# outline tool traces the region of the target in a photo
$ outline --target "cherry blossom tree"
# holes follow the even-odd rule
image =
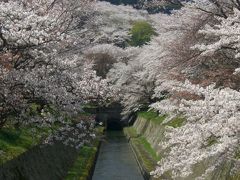
[[[90,47],[92,34],[95,30],[93,27],[87,34],[85,29],[95,26],[95,22],[90,21],[96,12],[93,1],[77,1],[73,0],[69,1],[60,0],[46,1],[42,0],[24,1],[26,0],[18,1],[11,0],[4,2],[0,1],[0,73],[0,79],[1,83],[0,92],[0,128],[8,121],[10,116],[14,116],[14,120],[12,123],[19,125],[27,125],[33,128],[42,127],[52,127],[57,123],[62,127],[56,131],[53,129],[52,135],[45,140],[49,143],[60,140],[67,144],[78,148],[94,136],[92,128],[94,116],[88,119],[79,119],[76,123],[68,122],[64,117],[75,116],[82,111],[83,105],[90,102],[100,104],[110,101],[113,96],[113,90],[109,85],[108,81],[97,76],[92,63],[87,60],[83,53],[83,48]],[[31,113],[31,109],[33,105],[38,107],[37,109],[38,113]],[[53,113],[52,106],[59,113]]]
[[[205,88],[192,84],[188,81],[187,81],[180,86],[173,86],[173,90],[178,91],[187,91],[201,97],[201,100],[181,100],[179,103],[173,102],[168,105],[163,101],[154,106],[159,112],[164,112],[167,108],[169,112],[180,113],[186,117],[186,121],[184,125],[178,128],[169,129],[166,134],[168,140],[161,145],[166,148],[170,147],[171,149],[169,153],[159,164],[159,166],[153,174],[161,175],[170,170],[175,178],[180,176],[185,177],[189,176],[192,172],[192,169],[194,165],[211,159],[206,170],[199,179],[205,179],[208,174],[227,163],[227,162],[232,163],[236,166],[240,163],[236,156],[239,149],[239,132],[240,128],[239,119],[239,92],[229,88],[219,89],[212,85]],[[172,106],[176,108],[171,108]]]
[[[204,44],[195,45],[194,48],[196,48],[201,51],[203,56],[210,56],[219,51],[223,51],[229,55],[229,57],[236,58],[240,57],[239,56],[238,47],[239,49],[239,40],[238,42],[239,37],[238,33],[239,29],[239,21],[238,23],[239,15],[240,13],[238,9],[235,8],[233,12],[234,14],[230,15],[226,18],[220,17],[216,17],[216,18],[219,22],[219,23],[212,26],[210,25],[206,25],[204,29],[200,30],[199,33],[204,34],[207,38],[211,39],[215,39],[215,42],[214,40]]]
[[[72,51],[73,55],[69,56],[69,50],[79,44],[80,39],[85,40],[79,34],[84,33],[80,31],[82,30],[93,5],[90,1],[72,1],[13,1],[1,2],[0,6],[2,10],[0,14],[1,36],[0,46],[1,60],[1,92],[1,125],[5,125],[6,119],[10,114],[19,115],[25,112],[31,103],[36,103],[42,106],[50,103],[55,105],[62,110],[77,112],[81,111],[81,105],[90,101],[101,101],[102,98],[108,99],[111,95],[110,91],[107,87],[108,83],[100,78],[96,76],[96,72],[92,69],[92,65],[87,65],[78,53]]]

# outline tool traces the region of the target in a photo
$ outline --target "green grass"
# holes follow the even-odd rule
[[[167,115],[160,115],[156,112],[152,110],[148,111],[146,111],[138,112],[138,117],[141,117],[145,119],[153,122],[157,124],[160,124],[166,119]],[[172,120],[165,124],[163,125],[174,127],[174,128],[181,127],[185,121],[186,119],[182,117],[178,116],[178,117],[172,119]]]
[[[141,117],[147,120],[149,120],[157,124],[161,124],[165,119],[167,116],[168,115],[160,115],[156,112],[151,110],[150,111],[146,111],[138,112],[138,117]]]
[[[229,180],[240,180],[240,171],[239,173],[235,175],[230,177]]]
[[[161,159],[157,154],[155,150],[151,147],[150,143],[148,143],[148,141],[142,136],[141,135],[138,139],[140,144],[143,145],[144,149],[149,153],[154,160],[159,161]]]
[[[128,43],[132,46],[141,46],[151,41],[152,36],[157,35],[157,34],[151,24],[145,21],[136,21],[133,25],[130,31],[131,38],[129,42]]]
[[[12,127],[7,127],[0,130],[0,151],[4,152],[5,153],[0,153],[0,164],[2,164],[9,160],[10,160],[18,156],[30,148],[40,142],[40,137],[36,136],[34,136],[33,138],[31,130],[26,128],[20,129],[18,130]],[[40,132],[41,131],[37,132],[40,133]]]
[[[131,143],[134,150],[136,154],[138,161],[140,161],[140,165],[141,163],[142,165],[147,172],[149,173],[155,169],[157,163],[145,149],[144,147],[138,139],[134,138],[132,140],[131,138]]]
[[[138,158],[142,163],[146,170],[150,173],[155,168],[156,164],[161,158],[161,157],[157,155],[156,151],[155,151],[144,137],[140,135],[138,135],[134,127],[126,127],[128,128],[124,128],[124,133],[126,136],[131,138],[130,140]]]
[[[217,143],[218,142],[216,137],[212,136],[210,136],[207,140],[207,144],[203,147],[209,147]]]
[[[180,127],[182,126],[185,121],[185,119],[181,117],[177,117],[173,119],[164,125],[170,126],[175,128]]]
[[[98,108],[98,106],[94,104],[92,104],[88,103],[90,104],[86,104],[82,107],[85,108]]]
[[[240,180],[240,172],[238,171],[237,173],[229,178],[229,180]],[[240,148],[235,155],[236,160],[237,159],[240,159]]]
[[[95,129],[96,133],[102,135],[104,133],[105,129],[105,127],[100,126],[96,128]]]
[[[133,127],[128,127],[123,129],[126,136],[131,138],[131,142],[136,152],[138,159],[140,159],[143,164],[143,165],[148,172],[151,172],[155,167],[157,162],[161,160],[161,155],[158,155],[155,150],[151,147],[151,145],[146,139],[143,135],[137,133],[136,129]],[[151,110],[146,112],[147,111],[138,112],[138,117],[143,118],[148,121],[154,122],[156,125],[161,125],[167,116],[167,115],[159,115],[158,113]],[[171,126],[175,128],[182,126],[185,120],[185,119],[181,117],[177,117],[163,125],[166,126]]]
[[[151,147],[150,142],[149,144],[145,137],[142,136],[137,134],[137,132],[134,127],[126,127],[128,128],[124,128],[124,133],[129,137],[135,140],[136,140],[137,143],[142,145],[145,150],[154,160],[159,161],[160,159],[160,158],[157,154],[155,150]]]
[[[28,127],[22,127],[16,128],[12,125],[11,124],[7,124],[6,126],[1,129],[0,130],[0,164],[2,164],[10,160],[15,158],[30,149],[34,146],[38,144],[46,137],[50,134],[52,130],[55,130],[60,127],[58,125],[54,125],[51,129],[47,127],[40,128]]]
[[[136,129],[132,127],[127,127],[123,129],[125,135],[126,135],[130,138],[137,138],[138,136]]]
[[[14,126],[10,124],[6,124],[1,130],[0,128],[0,164],[6,163],[5,162],[15,158],[29,149],[38,144],[53,131],[57,130],[60,126],[60,124],[56,123],[51,128],[47,127],[40,128],[32,127],[26,127],[14,128]],[[36,104],[32,104],[31,109],[32,113],[33,112],[37,111],[38,106]],[[105,128],[101,127],[97,129],[97,133],[103,134],[102,133],[104,129]],[[66,116],[66,121],[69,121],[74,122],[74,120],[67,117]],[[52,109],[54,112],[54,108],[49,106],[48,108]]]
[[[68,171],[68,175],[66,176],[65,180],[86,180],[88,179],[95,162],[94,162],[98,149],[99,143],[100,143],[99,139],[95,139],[92,147],[88,146],[83,146],[80,150],[78,156],[78,157],[75,162],[71,169]],[[104,133],[105,128],[103,127],[97,127],[96,130],[96,134],[101,135]]]
[[[148,120],[150,120],[157,117],[158,115],[158,113],[154,111],[150,110],[152,111],[144,111],[138,112],[138,116],[144,118]]]
[[[85,146],[83,147],[82,147],[79,153],[79,155],[73,166],[69,171],[67,177],[64,179],[69,180],[87,180],[88,177],[92,167],[94,163],[95,156],[97,151],[97,147],[91,147]]]

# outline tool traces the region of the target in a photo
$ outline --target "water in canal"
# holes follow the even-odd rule
[[[143,180],[143,178],[141,174],[136,161],[134,157],[134,155],[128,143],[126,138],[124,136],[122,131],[107,131],[105,140],[102,143],[97,161],[95,169],[93,176],[93,180]]]

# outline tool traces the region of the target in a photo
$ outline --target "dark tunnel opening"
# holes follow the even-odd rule
[[[123,130],[123,126],[121,122],[119,121],[121,120],[115,120],[117,119],[114,120],[110,119],[112,120],[108,120],[106,126],[106,130],[109,131],[114,131],[112,130],[116,131],[120,131]]]
[[[116,103],[117,104],[113,104],[107,107],[103,107],[96,109],[96,118],[95,116],[96,123],[100,124],[105,127],[105,131],[123,130],[124,122],[124,120],[122,120],[121,111],[122,113],[122,108],[120,104]]]

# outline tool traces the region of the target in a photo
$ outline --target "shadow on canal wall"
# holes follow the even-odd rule
[[[59,180],[66,176],[69,169],[72,165],[77,156],[77,150],[64,145],[60,143],[56,143],[53,145],[47,145],[42,147],[38,146],[35,147],[16,158],[0,166],[0,179],[3,180]]]

